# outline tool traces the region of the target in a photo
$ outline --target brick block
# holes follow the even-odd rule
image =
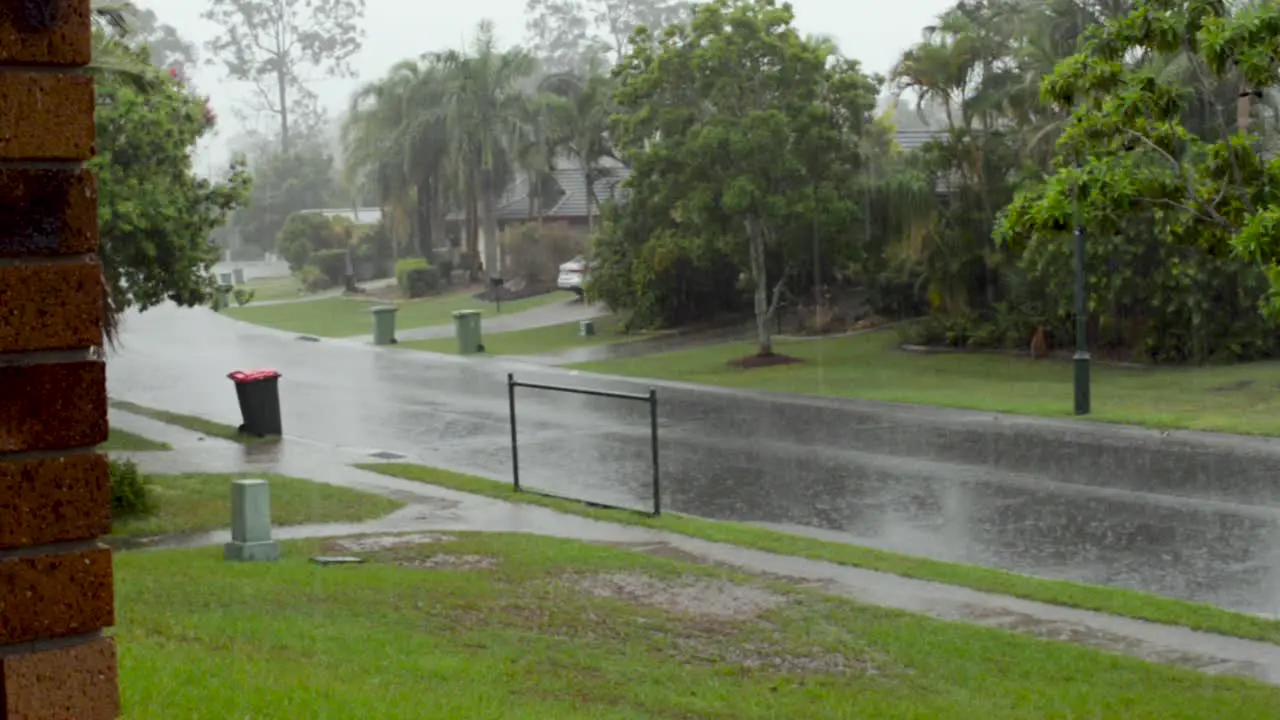
[[[105,364],[94,361],[22,366],[0,366],[0,390],[3,400],[0,404],[0,453],[58,450],[77,447],[94,446],[106,441],[108,433]]]
[[[117,681],[117,654],[114,639],[101,638],[85,644],[28,654],[7,657],[0,661],[0,716],[6,720],[114,720],[120,714],[120,700]]]
[[[59,161],[89,160],[94,153],[94,91],[92,78],[84,75],[9,71],[0,71],[0,129],[0,159],[17,159]]]
[[[0,4],[0,64],[23,64],[69,66],[86,66],[91,60],[91,25],[90,0],[66,0],[31,3],[6,0]],[[26,5],[35,6],[36,16],[29,15]]]
[[[67,264],[43,264],[0,266],[0,332],[0,353],[94,347],[102,344],[103,295],[101,269],[97,262],[86,261]]]
[[[0,549],[34,546],[49,543],[92,539],[109,533],[111,524],[110,503],[110,481],[106,456],[98,454],[84,454],[59,458],[0,463]]]
[[[114,624],[113,576],[111,552],[108,548],[93,548],[80,552],[7,558],[0,561],[0,645],[85,634]]]
[[[95,176],[85,170],[0,169],[0,257],[41,257],[92,253],[98,250],[97,187]]]

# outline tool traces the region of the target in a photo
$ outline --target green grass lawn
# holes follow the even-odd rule
[[[237,287],[254,291],[254,302],[261,302],[294,299],[306,297],[298,280],[295,276],[284,276],[286,277],[254,278]]]
[[[541,505],[572,514],[611,522],[648,527],[715,542],[731,544],[784,555],[797,556],[959,586],[1041,602],[1084,609],[1221,634],[1280,644],[1280,621],[1225,610],[1216,607],[1129,590],[1041,578],[1004,571],[935,560],[823,540],[738,523],[724,522],[670,513],[654,518],[631,512],[602,509],[567,500],[513,491],[510,484],[419,465],[399,463],[373,463],[359,465],[362,469],[513,502]]]
[[[110,399],[110,406],[116,409],[150,418],[154,420],[179,427],[208,436],[229,440],[244,444],[254,444],[268,442],[278,442],[279,438],[271,437],[259,437],[239,433],[237,427],[198,417],[149,407],[122,400]]]
[[[121,429],[111,428],[108,440],[96,449],[105,452],[134,452],[165,451],[172,450],[172,446],[166,443],[156,441]]]
[[[628,334],[622,330],[622,319],[610,315],[594,319],[597,335],[583,338],[579,333],[579,322],[572,322],[525,330],[488,334],[483,337],[486,354],[499,355],[536,355],[556,353],[578,348],[633,341],[648,336],[643,333]],[[457,341],[452,338],[401,343],[398,347],[444,353],[457,353]]]
[[[829,718],[987,720],[1067,718],[1262,720],[1280,715],[1280,689],[1249,681],[1211,676],[1000,631],[874,608],[701,567],[612,548],[536,536],[456,535],[450,540],[374,553],[363,566],[322,567],[306,562],[309,554],[334,551],[321,541],[283,544],[284,559],[274,563],[226,563],[219,548],[119,553],[115,560],[120,679],[124,720],[188,720],[329,718],[335,720],[448,718],[534,720],[577,720]],[[724,612],[725,598],[749,598],[735,614]]]
[[[1069,416],[1072,412],[1072,365],[1068,362],[986,354],[918,354],[897,350],[901,337],[893,330],[849,337],[776,343],[775,351],[805,360],[800,364],[745,370],[730,367],[729,361],[755,352],[752,344],[734,343],[655,355],[574,365],[578,369],[601,373],[683,381],[739,388],[857,398],[1045,416]],[[1219,431],[1245,434],[1280,435],[1280,361],[1194,368],[1125,369],[1096,363],[1093,370],[1091,419],[1155,427]]]
[[[272,305],[251,305],[229,308],[223,311],[227,316],[243,321],[287,331],[321,337],[350,337],[372,333],[373,321],[371,311],[374,307],[392,304],[384,301],[332,297],[313,301]],[[452,313],[458,310],[471,309],[481,310],[486,317],[497,313],[494,303],[474,299],[474,289],[431,298],[395,303],[399,308],[396,321],[397,327],[403,329],[449,324],[453,322]],[[568,294],[554,292],[529,298],[502,303],[503,314],[518,312],[554,302],[568,302]]]
[[[129,537],[192,533],[228,528],[230,524],[230,485],[233,480],[245,478],[245,474],[183,474],[179,475],[145,475],[157,507],[151,516],[118,520],[113,523],[112,537]],[[272,522],[278,526],[334,522],[355,522],[377,519],[403,507],[403,503],[382,496],[286,476],[258,473],[252,477],[269,481]]]

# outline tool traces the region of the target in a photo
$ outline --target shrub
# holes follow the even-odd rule
[[[117,461],[113,460],[109,462],[111,516],[113,520],[146,515],[154,512],[155,506],[150,487],[133,461]]]
[[[396,266],[396,275],[397,283],[402,293],[409,298],[417,298],[438,293],[441,287],[441,275],[439,270],[429,265],[425,259],[419,258],[412,258],[399,261]]]
[[[348,219],[340,217],[330,218],[318,213],[300,212],[289,215],[277,237],[277,248],[280,254],[289,264],[291,270],[296,272],[306,265],[314,263],[314,255],[325,250],[344,250],[351,245],[355,236],[355,227]],[[341,281],[343,273],[339,273],[338,278],[331,280],[336,283]]]
[[[336,285],[343,283],[346,274],[347,264],[347,254],[345,250],[339,249],[327,249],[313,252],[310,257],[310,262],[328,279],[331,284]]]
[[[304,290],[309,293],[321,292],[330,288],[333,283],[315,265],[309,265],[304,267],[299,271],[298,276],[301,284]]]
[[[451,285],[452,281],[452,275],[454,268],[454,264],[451,259],[445,258],[438,261],[436,265],[440,275],[441,281],[444,285]]]
[[[244,306],[253,300],[257,292],[253,289],[239,288],[234,289],[234,298],[238,306]]]
[[[555,283],[560,265],[585,252],[584,239],[565,223],[546,223],[540,228],[532,224],[525,224],[509,229],[502,234],[501,241],[507,261],[503,268],[509,268],[508,279],[522,279],[532,285]]]

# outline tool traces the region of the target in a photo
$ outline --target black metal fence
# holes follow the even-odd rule
[[[651,388],[647,394],[625,393],[517,381],[512,373],[508,373],[508,387],[513,477],[513,487],[516,492],[528,492],[549,497],[560,497],[544,492],[526,490],[521,487],[516,405],[516,388],[523,388],[553,392],[632,401],[647,403],[649,407],[651,459],[652,463],[652,513],[641,511],[656,518],[661,514],[661,482],[659,456],[656,390]],[[588,504],[615,509],[634,511],[636,509],[591,502]],[[589,501],[574,498],[559,498],[585,502]]]

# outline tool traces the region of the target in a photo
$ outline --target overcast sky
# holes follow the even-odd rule
[[[398,61],[429,51],[461,46],[482,18],[494,20],[504,45],[524,41],[525,0],[435,0],[426,3],[401,0],[367,0],[364,49],[351,62],[359,77],[355,79],[325,80],[312,85],[332,116],[344,108],[352,91],[362,83],[377,78]],[[798,26],[803,32],[833,35],[846,55],[859,59],[868,71],[887,73],[901,51],[920,38],[921,30],[955,0],[793,0]],[[208,142],[199,162],[221,164],[227,155],[225,141],[241,132],[232,110],[245,99],[247,85],[227,81],[221,67],[200,67],[190,74],[202,93],[209,94],[220,119],[218,136]],[[200,18],[208,0],[135,0],[136,4],[155,11],[161,22],[173,25],[184,37],[201,47],[218,29]]]

